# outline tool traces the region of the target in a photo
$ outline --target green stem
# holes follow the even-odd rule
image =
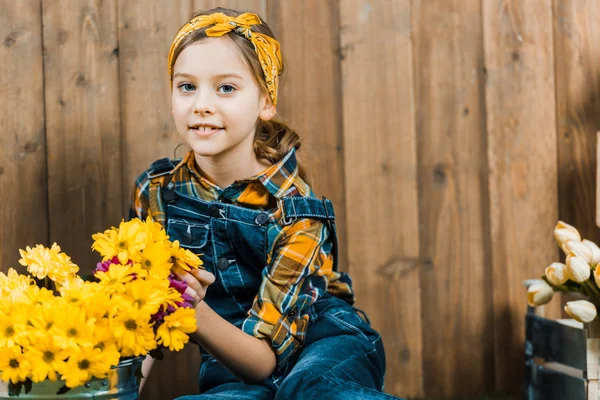
[[[598,300],[600,300],[600,291],[598,288],[597,289],[593,283],[588,280],[587,280],[584,282],[592,292],[596,295]]]

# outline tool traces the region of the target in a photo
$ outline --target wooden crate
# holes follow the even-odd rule
[[[525,357],[525,400],[600,400],[600,324],[596,322],[589,324],[582,324],[573,320],[551,320],[535,314],[534,309],[529,307],[526,316]]]

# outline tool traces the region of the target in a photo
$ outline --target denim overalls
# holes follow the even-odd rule
[[[200,395],[186,396],[182,399],[291,399],[298,398],[349,399],[394,398],[382,393],[385,368],[385,355],[380,335],[372,329],[369,322],[362,319],[348,302],[327,293],[305,311],[310,317],[303,348],[299,350],[278,370],[260,384],[244,385],[200,346],[202,362],[199,374]],[[316,218],[329,225],[336,255],[336,235],[333,208],[330,200],[307,197],[282,197],[279,203],[283,210],[283,217],[277,220],[274,215],[276,210],[255,210],[221,202],[209,202],[176,192],[167,178],[163,187],[157,184],[149,203],[161,202],[165,211],[165,227],[171,240],[179,240],[182,246],[201,256],[206,270],[214,274],[216,279],[208,288],[204,301],[223,318],[240,328],[247,317],[262,280],[270,245],[267,234],[270,224],[289,224],[300,218]],[[299,317],[293,310],[285,318]]]

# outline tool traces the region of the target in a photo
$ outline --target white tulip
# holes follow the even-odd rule
[[[574,240],[568,240],[562,244],[562,248],[566,255],[568,255],[572,252],[583,257],[589,264],[592,260],[593,252],[591,248],[583,242]]]
[[[592,251],[592,255],[591,262],[592,266],[596,266],[600,261],[600,247],[595,243],[589,240],[585,239],[581,242],[584,244]]]
[[[579,300],[577,301],[573,301],[567,302],[564,308],[565,312],[570,316],[577,321],[581,322],[586,323],[593,321],[597,315],[597,311],[595,306],[590,302],[586,300]]]
[[[576,228],[562,221],[558,221],[558,222],[554,230],[554,235],[556,240],[561,247],[565,241],[570,240],[574,240],[581,241],[581,237],[580,234]]]
[[[527,294],[527,303],[533,307],[542,305],[548,303],[552,299],[553,295],[553,290],[551,286],[543,280],[539,280],[528,287]]]
[[[586,259],[581,256],[574,253],[572,253],[567,257],[566,264],[566,274],[568,278],[573,281],[578,283],[582,283],[589,279],[591,271],[588,263]]]
[[[557,262],[553,262],[550,266],[547,267],[545,271],[545,275],[550,284],[555,286],[559,286],[563,284],[568,280],[566,268],[565,264]]]

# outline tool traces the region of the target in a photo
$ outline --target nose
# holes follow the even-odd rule
[[[194,103],[193,110],[194,114],[203,115],[209,115],[215,113],[215,107],[214,98],[211,94],[209,90],[197,90]]]

